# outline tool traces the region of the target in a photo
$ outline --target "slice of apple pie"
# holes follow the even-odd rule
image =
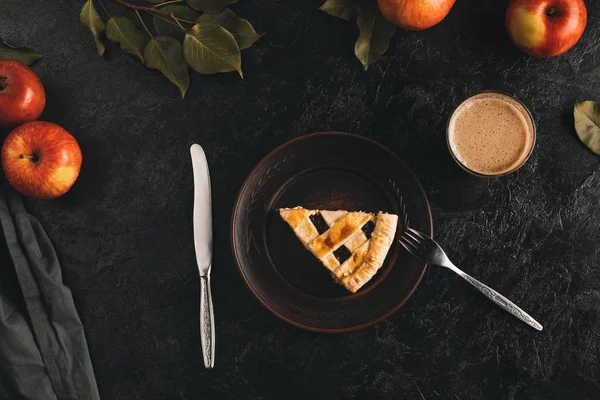
[[[377,214],[361,212],[309,210],[300,207],[279,209],[280,216],[287,222],[304,245],[311,252],[329,269],[336,280],[350,291],[354,293],[370,280],[376,273],[382,265],[397,233],[398,215],[382,213]]]

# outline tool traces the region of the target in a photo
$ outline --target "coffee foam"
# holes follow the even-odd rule
[[[532,149],[534,141],[534,126],[529,114],[523,106],[508,96],[497,93],[486,93],[470,97],[456,109],[451,118],[448,127],[448,140],[449,146],[456,159],[469,170],[482,175],[498,175],[510,172],[518,168],[526,160]]]

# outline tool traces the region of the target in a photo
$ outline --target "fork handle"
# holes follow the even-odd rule
[[[504,296],[476,279],[467,274],[455,266],[454,268],[450,268],[465,280],[472,285],[489,299],[509,313],[526,323],[537,330],[541,332],[544,327],[523,310]]]

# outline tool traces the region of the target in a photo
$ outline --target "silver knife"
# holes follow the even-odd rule
[[[209,369],[214,368],[215,346],[215,330],[213,308],[210,285],[210,277],[213,247],[212,226],[212,212],[210,178],[206,156],[201,146],[197,144],[193,144],[190,149],[192,161],[194,181],[194,198],[193,221],[195,251],[200,277],[200,328],[202,349],[205,367]]]

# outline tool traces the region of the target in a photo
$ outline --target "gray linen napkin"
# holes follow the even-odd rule
[[[30,400],[100,400],[82,324],[76,310],[70,290],[63,283],[60,265],[52,245],[39,221],[26,212],[20,195],[5,183],[0,188],[0,221],[5,242],[0,245],[0,399],[7,400],[25,399]]]

